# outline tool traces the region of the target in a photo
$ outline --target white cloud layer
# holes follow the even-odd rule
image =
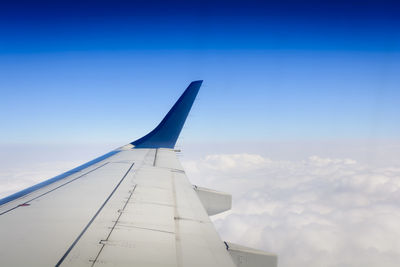
[[[303,160],[271,160],[260,155],[244,154],[218,154],[205,156],[200,160],[182,161],[188,176],[193,183],[228,192],[233,195],[233,210],[215,217],[214,222],[223,239],[277,253],[279,257],[279,267],[304,266],[338,266],[364,266],[400,266],[400,166],[384,167],[372,167],[352,159],[340,159],[312,156]]]
[[[0,198],[16,192],[60,174],[91,160],[111,150],[107,150],[108,144],[98,145],[14,145],[12,144],[8,145],[0,144]]]

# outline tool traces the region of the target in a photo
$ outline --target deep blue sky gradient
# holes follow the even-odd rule
[[[2,52],[37,52],[86,50],[187,49],[285,49],[352,50],[398,51],[399,46],[400,4],[394,1],[255,1],[248,1],[32,1],[3,3],[0,13],[1,34],[5,40],[2,44]]]
[[[1,139],[3,143],[36,143],[132,141],[149,131],[158,123],[190,81],[204,78],[204,84],[187,127],[183,133],[185,140],[243,140],[369,138],[398,138],[400,133],[399,119],[400,115],[400,4],[387,1],[184,1],[179,2],[161,1],[14,1],[2,4],[0,11],[0,120],[2,124]]]

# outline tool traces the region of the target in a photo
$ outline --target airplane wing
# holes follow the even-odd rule
[[[196,81],[191,83],[172,108],[157,127],[147,135],[137,140],[67,172],[4,198],[0,200],[0,266],[222,266],[230,267],[239,266],[276,266],[277,256],[221,241],[211,221],[209,216],[231,208],[231,195],[191,185],[174,151],[174,146],[201,85],[202,81]]]

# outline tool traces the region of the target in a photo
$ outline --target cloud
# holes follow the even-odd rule
[[[85,145],[73,145],[69,144],[55,145],[9,144],[11,145],[0,144],[0,198],[1,198],[53,177],[89,161],[111,150],[106,149],[111,146],[106,144],[100,145],[95,145],[91,144]]]
[[[183,164],[190,180],[196,184],[233,193],[233,209],[225,214],[215,216],[214,222],[223,239],[277,253],[279,257],[279,265],[283,267],[302,266],[397,266],[400,261],[400,166],[373,167],[350,158],[330,158],[313,156],[300,160],[274,160],[255,154],[217,154],[206,156],[199,160],[186,160]]]
[[[3,166],[0,173],[0,198],[4,197],[21,190],[55,176],[75,167],[81,164],[77,161],[56,161],[54,160],[50,162],[40,162],[28,164],[20,165],[13,165]]]

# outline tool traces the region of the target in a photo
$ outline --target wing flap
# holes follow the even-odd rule
[[[247,247],[232,243],[225,242],[227,250],[228,250],[237,267],[277,267],[278,258],[276,254],[269,253],[259,250]]]
[[[231,209],[232,203],[232,196],[229,194],[222,192],[202,187],[194,186],[195,191],[196,191],[199,198],[207,212],[209,216],[218,214]]]

